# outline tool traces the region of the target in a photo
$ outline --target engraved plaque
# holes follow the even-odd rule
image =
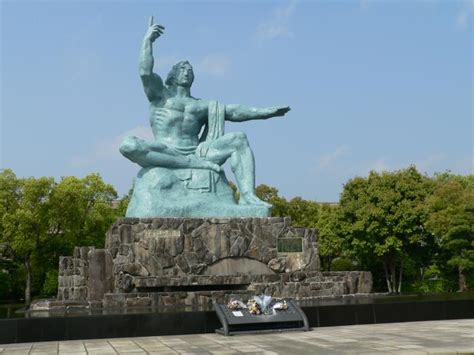
[[[277,251],[280,253],[299,253],[303,252],[303,239],[298,237],[292,237],[290,238],[279,238],[278,241]]]
[[[181,237],[181,234],[180,230],[170,229],[148,229],[144,231],[144,237],[147,238],[151,238],[155,239],[162,238]]]
[[[215,330],[218,333],[228,335],[243,333],[251,331],[256,332],[278,331],[296,329],[307,331],[309,330],[309,325],[307,317],[294,300],[288,299],[287,301],[288,309],[275,312],[271,314],[256,315],[250,314],[248,309],[242,309],[238,311],[232,311],[224,304],[214,304],[216,313],[223,327]],[[293,239],[302,239],[300,238],[290,238]]]

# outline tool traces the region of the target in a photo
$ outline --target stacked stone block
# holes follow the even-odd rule
[[[104,298],[104,306],[117,308],[140,307],[159,307],[171,305],[178,306],[211,306],[216,302],[222,303],[236,297],[245,301],[255,295],[266,294],[274,297],[293,298],[298,300],[310,298],[331,297],[339,297],[350,294],[363,294],[370,293],[372,282],[371,273],[355,271],[347,272],[334,272],[328,275],[316,271],[312,272],[299,272],[263,275],[215,276],[164,277],[150,278],[144,277],[135,279],[137,286],[144,291],[125,293],[114,293],[106,294]],[[242,285],[242,289],[236,290],[219,290],[171,291],[180,287],[184,289],[188,286],[200,287],[204,288],[210,285],[220,285],[224,287],[228,285]],[[146,292],[147,287],[151,290],[159,288],[161,292]]]
[[[88,301],[88,291],[87,284],[89,267],[88,258],[89,251],[94,250],[94,247],[75,247],[74,250],[73,256],[61,256],[59,263],[58,292],[58,300],[69,301],[67,300],[82,301]]]
[[[106,249],[75,248],[73,257],[61,257],[60,264],[58,300],[86,302],[93,306],[128,308],[133,307],[190,306],[209,306],[216,302],[224,302],[235,296],[246,299],[256,294],[260,294],[299,299],[367,293],[371,291],[372,280],[370,272],[339,272],[321,273],[317,242],[317,231],[313,229],[292,227],[290,218],[266,218],[143,218],[119,218],[106,234]]]
[[[290,272],[302,270],[311,271],[319,270],[319,262],[316,231],[313,229],[292,227],[290,218],[236,218],[204,219],[165,218],[153,219],[123,218],[118,220],[107,233],[106,246],[114,259],[115,291],[120,292],[130,292],[136,288],[134,280],[139,277],[166,276],[170,278],[188,275],[221,275],[231,272],[235,274],[268,274]],[[283,253],[278,251],[277,244],[279,239],[301,241],[301,253]]]

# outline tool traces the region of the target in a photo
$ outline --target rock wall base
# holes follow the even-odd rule
[[[371,272],[337,272],[321,273],[317,242],[317,231],[313,229],[292,227],[290,218],[119,218],[107,233],[105,250],[91,247],[76,247],[73,257],[60,257],[58,300],[66,302],[87,302],[94,306],[125,308],[129,307],[175,305],[209,305],[216,301],[223,302],[236,295],[245,298],[258,294],[299,299],[362,293],[370,293],[372,285]]]

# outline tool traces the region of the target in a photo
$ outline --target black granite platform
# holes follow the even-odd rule
[[[202,308],[140,308],[127,310],[89,311],[86,315],[78,310],[67,313],[37,312],[25,313],[23,318],[0,319],[0,344],[7,343],[102,338],[187,334],[213,332],[221,326],[214,310]],[[301,301],[300,304],[312,327],[398,322],[474,318],[474,293],[465,294],[433,295],[344,297]]]

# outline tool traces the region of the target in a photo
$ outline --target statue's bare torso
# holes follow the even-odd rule
[[[150,118],[153,128],[155,139],[165,144],[173,146],[184,147],[197,146],[199,142],[199,135],[203,126],[207,123],[208,111],[208,102],[194,98],[166,97],[158,101],[151,102],[150,107]]]

